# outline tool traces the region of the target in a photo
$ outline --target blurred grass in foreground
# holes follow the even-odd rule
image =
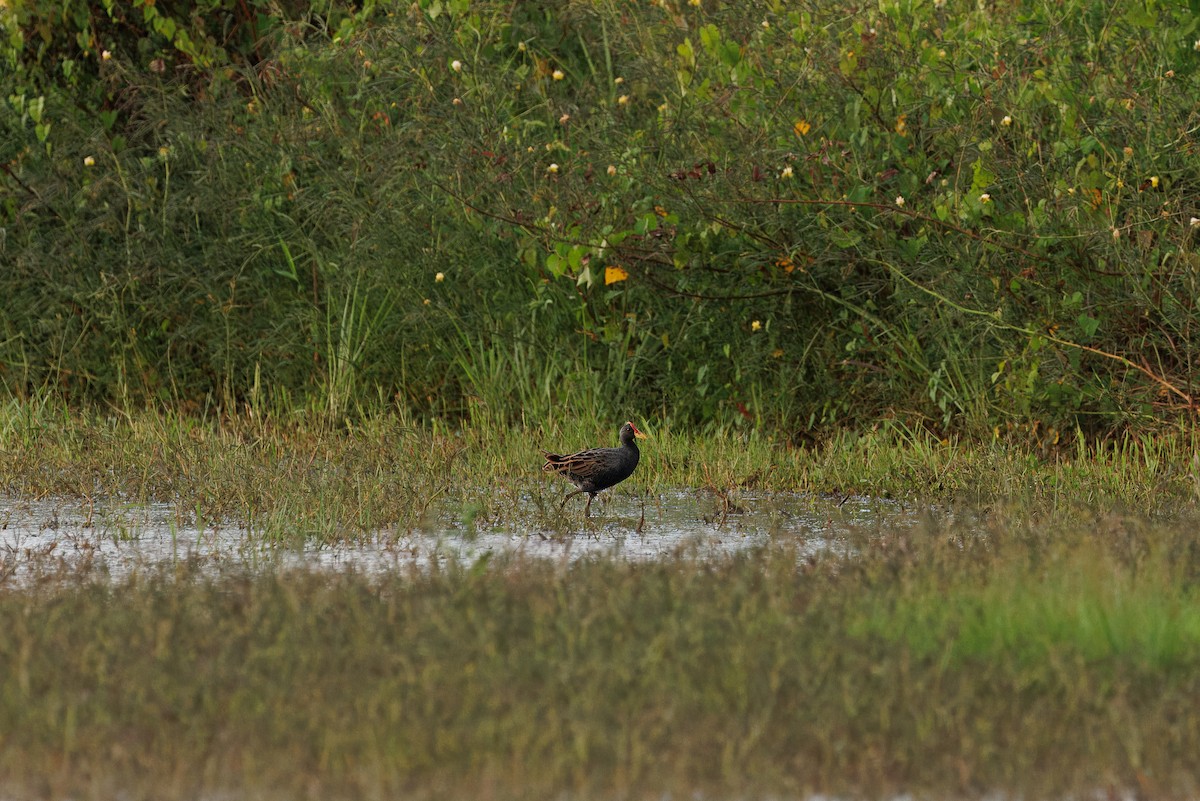
[[[48,578],[35,588],[0,587],[0,773],[7,777],[6,797],[192,798],[228,792],[239,798],[636,798],[857,796],[976,797],[993,791],[1034,800],[1133,790],[1148,798],[1188,796],[1198,788],[1194,755],[1200,752],[1199,546],[1195,519],[1166,524],[1112,514],[1049,522],[992,512],[963,523],[882,528],[850,536],[851,555],[803,558],[786,546],[714,561],[683,556],[648,565],[596,558],[567,567],[518,557],[386,576],[320,572],[214,573],[183,567],[112,582],[102,576]]]

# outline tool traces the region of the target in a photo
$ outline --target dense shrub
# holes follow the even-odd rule
[[[23,2],[1,13],[12,71],[2,79],[5,183],[0,380],[18,395],[51,384],[81,398],[321,408],[335,416],[392,400],[425,414],[543,417],[566,405],[605,417],[660,415],[685,423],[748,421],[793,430],[894,418],[948,432],[1044,426],[1094,433],[1192,410],[1200,204],[1194,97],[1200,96],[1200,28],[1193,8],[1152,2],[980,5],[959,0],[856,5],[608,2],[375,4],[295,8],[216,1],[138,6],[125,17],[34,12]]]

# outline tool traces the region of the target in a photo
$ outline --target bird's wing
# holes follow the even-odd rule
[[[546,453],[547,463],[543,466],[544,470],[567,474],[580,480],[586,480],[594,477],[604,469],[606,464],[606,449],[596,448],[562,456]]]

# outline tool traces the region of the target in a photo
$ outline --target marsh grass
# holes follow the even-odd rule
[[[512,427],[484,418],[465,428],[384,412],[331,426],[323,412],[277,416],[252,409],[236,419],[151,411],[78,412],[50,400],[0,406],[0,490],[14,496],[78,498],[85,502],[166,503],[174,505],[180,527],[200,521],[247,526],[257,537],[286,541],[344,541],[381,532],[450,526],[559,526],[558,503],[570,487],[541,473],[539,447],[559,451],[615,442],[616,419],[607,425],[579,419],[535,421]],[[862,434],[840,433],[818,444],[800,448],[755,429],[720,428],[701,434],[675,432],[669,424],[632,415],[649,434],[639,471],[617,491],[645,496],[684,488],[724,492],[744,490],[866,496],[1054,508],[1115,508],[1158,514],[1192,507],[1197,497],[1194,432],[1173,430],[1051,453],[998,442],[980,444],[946,440],[901,427],[886,427]]]
[[[52,553],[27,555],[23,577],[0,573],[0,771],[13,798],[187,798],[228,793],[240,798],[593,798],[866,796],[974,797],[996,792],[1033,799],[1131,791],[1152,799],[1194,794],[1200,784],[1191,756],[1200,751],[1200,562],[1192,433],[1180,430],[1058,451],[940,440],[896,425],[800,448],[746,428],[685,435],[631,414],[649,434],[642,467],[618,492],[646,498],[686,489],[718,499],[752,491],[893,497],[914,508],[933,500],[924,515],[886,516],[839,534],[838,546],[813,552],[782,536],[763,548],[717,557],[684,550],[648,563],[592,556],[563,564],[507,552],[470,563],[429,561],[370,574],[182,561],[114,577],[92,562],[69,564]],[[287,416],[250,407],[241,418],[117,411],[83,413],[44,399],[0,407],[0,488],[12,497],[77,497],[83,505],[167,503],[183,526],[245,524],[255,542],[333,543],[407,529],[469,532],[489,526],[568,537],[579,528],[578,511],[557,512],[566,487],[542,475],[537,446],[560,450],[612,441],[618,421],[531,420],[509,428],[483,414],[465,429],[388,413],[330,425],[326,409]]]
[[[11,797],[187,798],[228,792],[244,798],[603,798],[860,796],[975,797],[992,792],[1033,799],[1133,791],[1148,799],[1187,796],[1198,788],[1194,756],[1200,749],[1200,629],[1195,611],[1200,560],[1194,519],[1169,524],[1109,513],[1067,523],[992,512],[963,522],[865,528],[849,535],[854,554],[805,556],[782,546],[715,560],[682,556],[644,565],[596,558],[566,566],[519,557],[367,577],[353,572],[214,572],[185,564],[113,581],[101,576],[47,576],[33,589],[0,585],[0,617],[9,622],[0,649],[0,764]]]

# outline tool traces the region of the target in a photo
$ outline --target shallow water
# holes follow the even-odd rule
[[[843,547],[848,532],[917,519],[917,512],[898,503],[864,497],[831,498],[790,493],[681,491],[644,498],[619,494],[593,504],[592,517],[585,520],[580,509],[568,509],[562,518],[571,530],[539,530],[530,526],[468,530],[449,512],[435,516],[419,531],[384,530],[350,543],[287,545],[265,542],[240,524],[199,526],[178,515],[173,504],[88,503],[65,498],[31,499],[0,497],[0,577],[22,579],[52,572],[92,569],[120,578],[135,570],[188,560],[215,567],[235,564],[252,568],[291,567],[378,572],[452,562],[471,564],[482,558],[515,555],[565,562],[599,556],[645,562],[684,553],[703,559],[771,545],[795,547],[802,556]]]

